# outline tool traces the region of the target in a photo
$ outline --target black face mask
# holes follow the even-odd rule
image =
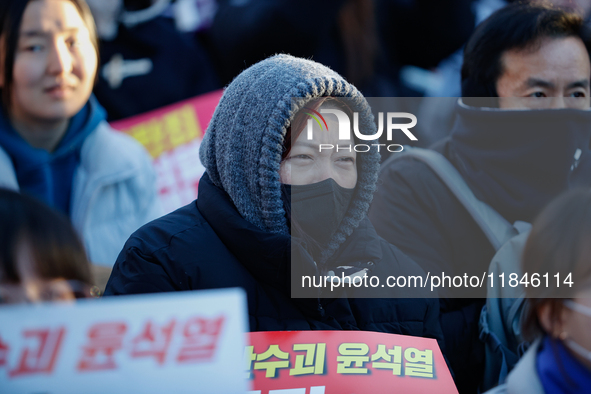
[[[290,215],[292,232],[300,230],[315,240],[319,245],[324,246],[329,242],[346,214],[355,189],[344,188],[331,178],[318,183],[305,185],[283,185],[282,198]]]

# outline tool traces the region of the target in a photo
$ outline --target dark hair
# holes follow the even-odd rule
[[[0,188],[0,279],[5,282],[16,284],[20,282],[17,263],[17,254],[23,243],[31,248],[37,275],[44,279],[55,279],[76,280],[92,286],[90,266],[86,256],[85,251],[68,218],[54,211],[36,199],[10,190]]]
[[[532,340],[542,335],[545,331],[540,323],[538,316],[541,306],[549,305],[552,322],[558,320],[563,308],[562,298],[572,297],[578,292],[591,284],[591,267],[589,263],[591,256],[591,201],[591,188],[572,190],[561,195],[547,206],[535,221],[524,249],[522,260],[522,272],[543,274],[549,272],[550,280],[554,280],[553,275],[559,272],[561,282],[570,274],[573,282],[572,287],[565,286],[560,282],[560,288],[553,286],[526,287],[526,293],[528,304],[522,324],[524,339]]]
[[[514,49],[520,50],[531,49],[535,50],[544,38],[564,38],[573,36],[581,38],[590,54],[589,35],[582,18],[577,14],[543,5],[536,5],[516,3],[507,6],[494,13],[477,27],[464,49],[464,59],[461,72],[462,84],[462,97],[498,97],[496,86],[497,81],[504,72],[502,61],[502,57],[505,52]],[[466,104],[471,105],[474,100],[463,100]]]
[[[2,96],[2,103],[5,109],[9,107],[13,80],[13,71],[21,24],[24,13],[29,3],[37,0],[2,0],[0,3],[0,50],[4,53],[0,53],[0,58],[3,63],[0,68],[3,74],[4,83],[4,87],[0,89]],[[85,0],[67,0],[74,4],[79,12],[89,31],[91,40],[95,48],[97,56],[97,62],[99,58],[100,60],[98,38],[96,28],[92,14]],[[97,77],[98,72],[95,76],[95,82]]]

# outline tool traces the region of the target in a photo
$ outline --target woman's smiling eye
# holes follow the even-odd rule
[[[300,155],[295,155],[290,157],[290,158],[295,159],[311,159],[313,158],[309,155],[305,154],[298,154]]]
[[[75,38],[69,38],[66,42],[67,46],[71,48],[77,45],[78,44],[78,40]]]
[[[31,52],[39,52],[43,50],[43,46],[39,44],[35,45],[29,45],[25,47],[25,50]]]

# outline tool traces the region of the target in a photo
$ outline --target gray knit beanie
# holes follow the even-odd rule
[[[286,131],[296,113],[310,101],[325,96],[346,97],[354,112],[359,112],[359,129],[363,134],[372,135],[377,131],[370,107],[361,93],[336,72],[316,62],[286,55],[276,55],[251,66],[236,77],[226,89],[215,111],[200,148],[200,159],[213,183],[227,193],[240,213],[247,221],[268,232],[289,234],[281,197],[279,170]],[[378,151],[372,147],[371,152],[358,154],[358,178],[356,190],[346,215],[323,254],[322,261],[326,261],[359,224],[368,211],[378,177],[380,156]]]

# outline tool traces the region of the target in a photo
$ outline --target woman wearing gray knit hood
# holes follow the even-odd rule
[[[376,184],[379,167],[378,150],[364,153],[341,151],[316,156],[309,142],[330,142],[329,134],[322,134],[323,125],[331,131],[336,119],[328,115],[316,124],[307,120],[333,109],[359,113],[359,130],[366,135],[375,135],[376,127],[369,106],[359,91],[330,69],[315,62],[284,55],[277,55],[252,66],[240,74],[227,88],[212,118],[200,150],[200,158],[207,171],[200,182],[198,200],[143,227],[131,236],[118,258],[106,290],[108,295],[236,287],[245,288],[247,296],[251,331],[327,329],[346,329],[375,331],[441,338],[437,301],[418,298],[352,298],[356,295],[374,296],[359,289],[354,295],[348,290],[337,297],[325,298],[329,290],[315,288],[301,289],[307,298],[295,298],[290,291],[292,283],[301,285],[301,274],[318,278],[332,275],[353,277],[360,273],[398,275],[422,274],[420,268],[396,248],[377,236],[366,215]],[[313,139],[303,143],[304,135]],[[405,296],[389,292],[386,296]],[[317,202],[323,209],[314,208]],[[308,133],[302,130],[308,124]]]

